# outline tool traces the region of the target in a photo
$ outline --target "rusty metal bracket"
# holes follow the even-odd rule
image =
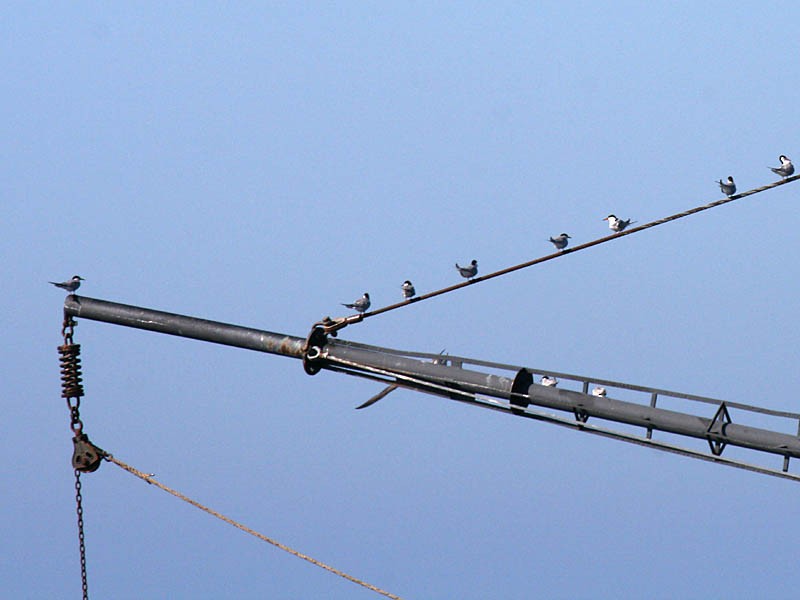
[[[320,352],[321,348],[327,344],[327,335],[324,327],[320,323],[316,323],[310,332],[303,347],[303,368],[308,375],[315,375],[321,370],[322,366],[319,360]]]
[[[363,321],[364,316],[361,312],[347,317],[333,318],[329,316],[324,317],[321,321],[316,322],[312,327],[312,332],[314,328],[321,328],[325,334],[337,337],[338,331],[349,325]]]
[[[321,353],[321,348],[327,344],[327,336],[337,337],[338,331],[351,324],[361,322],[365,316],[361,313],[346,317],[334,318],[327,316],[312,325],[312,328],[307,338],[303,347],[303,360],[304,370],[310,375],[315,375],[321,368],[321,364],[315,364],[318,360]]]

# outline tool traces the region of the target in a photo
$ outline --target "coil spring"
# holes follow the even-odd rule
[[[84,394],[82,380],[80,360],[80,344],[66,344],[58,347],[58,351],[60,355],[62,394],[62,398],[81,398]]]

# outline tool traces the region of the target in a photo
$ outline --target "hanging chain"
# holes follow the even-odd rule
[[[80,345],[73,343],[74,328],[78,323],[70,316],[65,315],[62,330],[64,344],[58,347],[61,368],[62,396],[66,401],[70,416],[70,427],[73,433],[73,444],[74,448],[72,460],[75,476],[76,506],[78,530],[83,600],[88,600],[88,588],[86,562],[86,555],[80,474],[84,472],[93,472],[98,468],[106,454],[103,450],[91,443],[88,437],[83,431],[83,425],[80,415],[80,400],[84,393],[82,382],[80,359]]]
[[[86,556],[83,518],[82,497],[81,490],[80,471],[75,468],[75,483],[78,527],[81,571],[83,600],[88,600],[88,588],[86,562]]]

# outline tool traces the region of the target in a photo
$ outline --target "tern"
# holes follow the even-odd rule
[[[63,282],[48,282],[55,286],[63,289],[70,293],[74,293],[80,286],[81,282],[85,279],[75,274],[70,280]]]
[[[461,266],[456,262],[455,267],[459,272],[461,276],[467,279],[470,279],[476,276],[478,272],[478,265],[477,260],[473,259],[469,266]]]
[[[356,300],[352,303],[342,303],[342,306],[353,309],[359,313],[363,313],[368,310],[371,304],[369,293],[365,292],[362,297]]]
[[[781,166],[776,168],[769,167],[773,172],[779,175],[784,178],[791,176],[795,170],[793,165],[790,159],[784,155],[780,155],[779,159],[781,163]]]
[[[605,397],[607,392],[605,388],[601,386],[597,386],[593,388],[592,392],[592,396]]]
[[[612,231],[616,232],[620,232],[622,231],[633,222],[634,223],[631,219],[625,220],[620,219],[612,214],[602,220],[608,221],[609,227]]]
[[[736,193],[736,186],[732,176],[729,176],[725,182],[718,180],[717,182],[719,185],[721,190],[726,196],[730,197]]]
[[[543,375],[540,381],[541,385],[549,387],[556,387],[558,383],[557,378],[547,375]]]
[[[410,280],[405,280],[401,286],[403,298],[407,300],[412,298],[415,294],[415,288]]]
[[[568,239],[570,239],[569,235],[565,233],[561,233],[560,235],[554,238],[550,236],[549,241],[559,250],[563,250],[567,247],[568,243]]]

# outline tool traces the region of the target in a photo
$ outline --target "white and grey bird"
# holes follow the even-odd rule
[[[477,260],[473,259],[469,266],[461,266],[456,262],[455,267],[459,272],[461,276],[467,279],[470,279],[476,276],[478,272],[478,265]]]
[[[369,293],[365,292],[362,297],[356,300],[352,303],[342,303],[343,306],[353,309],[358,312],[362,313],[369,309],[371,303]]]
[[[776,168],[770,167],[769,166],[770,170],[784,178],[791,176],[795,170],[793,165],[790,159],[784,155],[780,155],[779,159],[781,163],[781,166]]]
[[[549,241],[559,250],[563,250],[567,247],[568,243],[568,239],[570,239],[569,235],[565,233],[561,233],[560,235],[554,238],[550,236]]]
[[[736,193],[736,186],[734,180],[732,176],[728,176],[727,181],[718,180],[717,182],[719,185],[721,190],[726,196],[730,197]]]
[[[601,386],[597,386],[593,388],[592,392],[592,396],[605,397],[607,393],[605,388]]]
[[[557,378],[547,375],[543,375],[540,381],[541,385],[549,387],[556,387],[558,383]]]
[[[63,289],[68,292],[73,293],[81,286],[81,282],[85,279],[75,274],[70,280],[63,282],[48,282],[57,287]]]
[[[401,286],[403,298],[407,300],[412,298],[415,294],[415,288],[410,280],[405,280]]]
[[[619,218],[612,214],[602,220],[608,221],[609,227],[612,231],[617,232],[623,231],[626,227],[635,222],[630,219],[626,220],[619,219]]]

